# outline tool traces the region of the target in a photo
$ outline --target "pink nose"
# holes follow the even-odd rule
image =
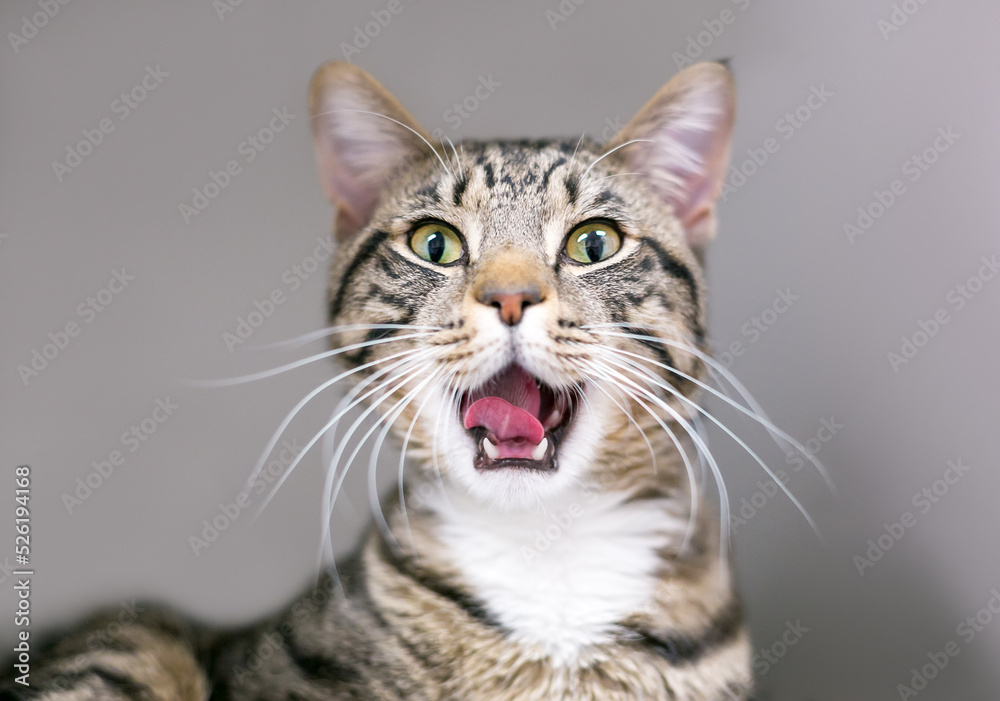
[[[528,289],[514,291],[500,290],[485,290],[479,300],[482,304],[497,308],[500,317],[504,324],[511,326],[517,325],[522,319],[524,310],[530,305],[539,303],[544,299],[538,287],[532,287]]]

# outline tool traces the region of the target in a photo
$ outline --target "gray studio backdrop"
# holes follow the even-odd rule
[[[719,236],[708,258],[712,291],[711,333],[718,353],[776,420],[828,464],[840,497],[736,413],[723,413],[818,521],[826,545],[762,470],[716,430],[712,436],[733,505],[736,557],[758,655],[755,667],[771,699],[908,699],[971,700],[1000,698],[998,597],[998,299],[998,78],[1000,5],[988,1],[854,0],[835,3],[734,0],[612,3],[606,0],[480,3],[386,0],[367,2],[201,2],[6,0],[0,9],[0,291],[0,639],[7,650],[14,637],[14,467],[31,467],[31,631],[39,636],[101,604],[121,606],[136,597],[160,599],[204,620],[235,623],[275,609],[309,579],[320,541],[321,461],[312,450],[259,518],[252,518],[266,496],[253,491],[238,515],[231,506],[272,431],[299,398],[332,374],[327,361],[246,385],[209,389],[186,382],[266,370],[325,349],[321,341],[297,348],[264,348],[323,327],[326,247],[332,215],[316,178],[304,95],[308,79],[320,62],[346,56],[382,80],[427,128],[451,137],[609,135],[690,59],[730,58],[738,82],[739,116]],[[369,517],[364,460],[332,517],[337,550],[345,553]],[[334,391],[293,422],[274,454],[276,475],[330,414],[338,396]],[[206,548],[193,545],[207,521],[226,525]],[[391,457],[379,481],[393,482]]]

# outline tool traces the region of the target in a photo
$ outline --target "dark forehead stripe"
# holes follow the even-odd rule
[[[578,180],[573,176],[569,176],[565,178],[565,185],[570,203],[575,205],[578,197]]]
[[[541,192],[547,190],[550,178],[555,169],[566,163],[566,158],[561,156],[556,161],[551,164],[544,174],[541,183],[539,190]]]
[[[455,207],[461,206],[462,202],[462,199],[468,185],[468,179],[467,174],[463,172],[459,176],[455,184],[452,195],[452,201]]]

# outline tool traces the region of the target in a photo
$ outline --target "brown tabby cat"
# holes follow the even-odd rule
[[[378,83],[352,64],[330,63],[312,79],[310,106],[323,184],[336,207],[337,252],[330,277],[330,336],[356,382],[352,397],[367,402],[414,460],[416,474],[354,557],[280,615],[240,633],[207,633],[163,613],[147,614],[107,635],[107,619],[98,619],[53,647],[28,688],[11,682],[0,697],[26,699],[451,699],[716,701],[746,699],[751,691],[750,645],[729,571],[724,537],[702,505],[692,464],[703,457],[716,468],[692,424],[704,362],[704,287],[698,260],[716,228],[712,209],[725,172],[735,105],[731,76],[721,64],[692,65],[663,87],[608,145],[572,140],[463,142],[458,149],[436,143]],[[334,497],[342,474],[334,463],[329,487]]]

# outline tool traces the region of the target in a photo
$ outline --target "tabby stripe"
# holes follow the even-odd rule
[[[412,568],[412,560],[395,551],[383,539],[379,539],[379,553],[383,561],[394,568],[397,572],[432,592],[454,603],[471,617],[483,624],[496,629],[503,629],[499,623],[478,599],[454,586],[443,581],[429,572]]]
[[[543,176],[540,191],[544,192],[548,187],[549,179],[555,169],[566,163],[565,157],[560,157],[550,166]]]
[[[456,207],[461,205],[463,196],[468,184],[468,177],[463,173],[459,178],[455,185],[452,197],[453,203]]]
[[[682,633],[671,633],[667,630],[663,635],[645,631],[639,631],[642,643],[674,665],[695,662],[705,654],[719,645],[735,638],[742,629],[742,611],[738,602],[732,600],[717,615],[707,628],[695,637]]]
[[[118,672],[100,667],[94,667],[90,671],[102,681],[107,686],[117,691],[130,698],[139,699],[151,698],[153,695],[150,689],[145,685],[125,675]]]
[[[74,687],[80,685],[84,682],[92,682],[96,679],[101,681],[106,687],[129,699],[145,699],[154,697],[151,690],[145,685],[121,673],[103,667],[95,666],[81,671],[58,675],[57,679],[61,682],[59,688],[72,691]]]
[[[576,178],[570,175],[569,177],[565,178],[564,182],[567,192],[570,204],[576,204],[578,196],[578,182]]]
[[[485,176],[485,182],[487,189],[493,189],[495,185],[495,177],[493,169],[492,164],[486,163],[482,166]]]
[[[658,242],[650,238],[643,237],[641,240],[654,251],[663,270],[672,276],[679,279],[687,286],[693,307],[697,308],[699,303],[699,297],[696,280],[692,271],[681,261],[668,251]]]
[[[655,353],[662,363],[670,368],[677,369],[669,348],[665,345],[649,338],[636,338],[632,340],[650,349]],[[655,338],[656,334],[651,330],[630,326],[623,326],[620,330],[624,333],[645,337],[650,337]]]
[[[344,356],[346,360],[360,365],[366,362],[371,358],[375,347],[372,345],[366,345],[353,352],[349,353]],[[364,341],[366,343],[391,337],[399,332],[402,329],[387,328],[377,328],[375,329],[370,329],[366,334]],[[398,319],[390,319],[378,323],[404,325],[409,324],[412,320],[412,315],[408,313]]]
[[[310,652],[302,649],[294,638],[284,645],[289,658],[307,678],[327,683],[334,682],[356,683],[362,680],[362,676],[356,668],[343,664],[333,657],[328,657],[320,653]]]
[[[378,249],[391,235],[382,229],[374,232],[359,250],[355,254],[347,267],[329,307],[329,317],[332,322],[340,313],[348,287],[354,275],[359,269]]]

